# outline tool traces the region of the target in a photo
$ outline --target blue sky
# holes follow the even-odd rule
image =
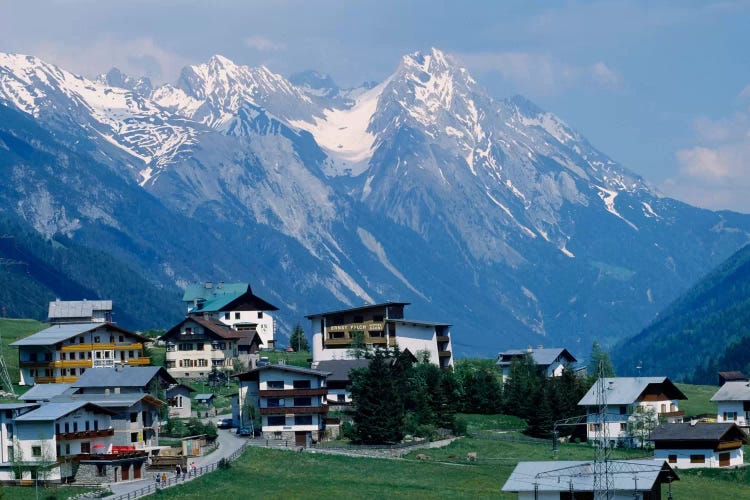
[[[226,1],[222,2],[158,1],[103,2],[86,0],[5,3],[0,16],[0,51],[31,54],[90,77],[115,66],[130,74],[146,74],[158,82],[173,82],[184,65],[204,62],[216,52],[248,66],[263,64],[284,75],[309,68],[329,73],[343,87],[384,78],[394,70],[403,54],[434,46],[453,55],[496,98],[520,93],[576,128],[598,148],[642,176],[667,195],[702,207],[750,212],[750,18],[750,0],[710,2],[606,1],[601,2],[455,1]]]

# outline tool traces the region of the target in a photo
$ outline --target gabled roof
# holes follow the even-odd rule
[[[655,441],[729,441],[740,440],[745,444],[749,444],[748,437],[746,433],[732,421],[728,423],[682,423],[662,424],[652,431],[650,440]]]
[[[251,346],[256,343],[262,346],[263,342],[259,335],[256,331],[237,331],[242,336],[238,342],[238,346],[244,346],[246,345]]]
[[[53,421],[65,416],[81,408],[84,408],[89,411],[113,415],[116,414],[112,411],[87,401],[68,401],[64,402],[51,402],[43,404],[38,408],[22,415],[14,420],[18,422],[43,421]]]
[[[548,366],[554,362],[557,358],[561,356],[566,359],[569,363],[574,363],[578,360],[565,348],[535,348],[537,349],[513,350],[504,351],[498,354],[498,360],[496,364],[502,366],[510,365],[513,359],[521,357],[530,354],[536,365],[544,366]]]
[[[66,383],[50,383],[48,384],[36,384],[18,398],[21,400],[26,401],[47,401],[56,396],[63,394],[71,389],[72,384]]]
[[[48,328],[12,343],[11,346],[51,346],[69,339],[78,335],[98,329],[102,329],[108,331],[112,330],[129,335],[142,342],[148,342],[150,339],[120,327],[112,323],[103,322],[91,322],[85,323],[56,324]]]
[[[194,322],[203,327],[210,337],[227,340],[237,340],[243,338],[243,334],[217,320],[195,315],[197,316],[188,316],[181,321],[166,332],[161,338],[166,340],[172,337],[175,339],[180,339],[184,338],[180,335],[181,327],[188,322]],[[190,340],[190,335],[185,335],[185,341]]]
[[[275,365],[269,365],[263,366],[238,374],[231,376],[236,377],[240,380],[256,380],[260,372],[267,371],[271,371],[275,370],[301,374],[310,375],[321,377],[328,377],[332,373],[313,369],[289,365],[273,364]]]
[[[319,361],[317,364],[317,370],[323,371],[332,373],[330,374],[327,380],[330,382],[348,382],[350,379],[349,374],[352,369],[365,368],[369,366],[369,359],[338,359],[336,360],[329,360]]]
[[[403,306],[411,304],[407,302],[395,302],[389,301],[382,303],[365,305],[363,306],[339,310],[325,312],[307,315],[306,316],[307,319],[312,319],[316,317],[327,316],[338,314],[353,312],[357,312],[370,309],[376,309],[383,308],[389,306]]]
[[[198,304],[190,309],[190,314],[239,310],[270,311],[278,310],[278,308],[257,296],[253,294],[251,287],[248,283],[221,283],[209,288],[205,285],[189,285],[186,289],[182,299],[185,302]]]
[[[642,394],[653,385],[662,385],[658,389],[662,390],[668,399],[685,400],[688,398],[666,377],[615,377],[609,378],[599,379],[579,402],[578,406],[592,406],[597,404],[597,391],[600,384],[604,384],[606,396],[607,405],[626,405],[631,404],[639,400]]]
[[[122,393],[118,394],[110,393],[109,395],[105,394],[66,394],[58,396],[52,399],[50,403],[69,402],[89,402],[105,408],[128,408],[141,401],[158,408],[166,403],[146,393]]]
[[[740,371],[719,371],[718,374],[721,380],[726,381],[724,382],[731,381],[747,381],[749,378]]]
[[[92,317],[94,311],[112,311],[112,300],[92,300],[70,301],[63,301],[57,300],[49,302],[48,317],[51,320],[63,318],[79,318]]]
[[[167,393],[168,392],[174,391],[178,389],[187,389],[189,393],[190,392],[197,392],[196,390],[185,384],[178,383],[174,384],[170,384],[166,389]]]
[[[169,374],[165,368],[157,366],[121,366],[112,368],[95,368],[89,369],[71,385],[75,388],[139,387],[145,388],[155,377],[158,377],[168,384],[175,384],[178,382]]]
[[[594,462],[576,461],[535,461],[533,462],[519,462],[502,488],[503,492],[533,492],[537,490],[543,492],[569,492],[572,485],[574,492],[592,492],[594,488]],[[634,487],[633,474],[638,474],[638,490],[651,490],[657,483],[666,482],[670,476],[672,480],[680,480],[677,475],[666,462],[649,459],[614,461],[619,466],[630,473],[623,474],[612,474],[613,487],[615,491],[632,491]]]
[[[197,401],[209,401],[215,398],[214,394],[206,393],[196,394],[195,399]]]
[[[710,401],[714,402],[725,401],[750,401],[750,382],[746,381],[728,381],[718,389],[718,391],[711,397]]]
[[[26,408],[32,408],[40,405],[37,403],[0,403],[0,410],[14,410]]]

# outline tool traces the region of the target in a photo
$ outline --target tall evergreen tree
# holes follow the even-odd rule
[[[310,350],[308,341],[304,332],[302,328],[298,322],[294,327],[292,333],[290,337],[290,346],[293,350],[297,352]]]
[[[600,364],[602,364],[604,377],[616,377],[614,366],[608,353],[602,350],[598,341],[594,341],[589,359],[589,372],[598,377],[598,368]]]

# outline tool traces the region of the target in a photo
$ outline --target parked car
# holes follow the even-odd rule
[[[249,436],[253,435],[253,430],[251,427],[247,426],[242,426],[238,428],[237,433],[240,436]]]
[[[224,418],[222,419],[218,419],[216,422],[216,426],[221,429],[228,429],[232,427],[232,419],[230,418]]]

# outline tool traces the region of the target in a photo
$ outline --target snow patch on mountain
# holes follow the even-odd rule
[[[316,141],[329,155],[334,161],[327,164],[327,175],[334,176],[348,174],[356,177],[365,170],[373,153],[376,136],[369,129],[371,119],[377,108],[380,95],[390,80],[386,80],[379,85],[367,91],[359,96],[352,107],[347,109],[324,109],[322,117],[315,116],[313,123],[302,120],[289,120],[289,125],[310,132]]]
[[[364,300],[368,303],[374,303],[376,302],[352,277],[336,264],[332,264],[333,270],[338,282],[342,284],[358,297]]]
[[[621,215],[615,208],[615,200],[619,193],[617,191],[609,190],[597,185],[593,186],[599,190],[598,195],[603,202],[607,211],[619,218],[625,222],[631,227],[638,232],[638,227],[634,224]]]

